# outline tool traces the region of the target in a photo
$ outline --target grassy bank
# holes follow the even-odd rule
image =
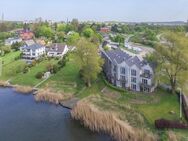
[[[79,70],[78,66],[74,63],[73,58],[74,57],[70,55],[69,58],[69,62],[67,62],[65,66],[58,72],[53,76],[46,82],[40,87],[50,87],[50,88],[55,90],[56,91],[61,91],[71,93],[78,93],[84,86],[83,82],[80,78],[79,74]]]
[[[128,107],[120,107],[123,109],[120,111],[116,111],[115,109],[117,105],[109,101],[100,101],[105,99],[98,97],[90,97],[87,99],[85,99],[78,103],[76,107],[72,110],[71,114],[73,118],[77,119],[75,120],[80,120],[84,125],[94,131],[103,132],[105,132],[109,134],[115,139],[119,141],[123,141],[127,140],[132,141],[138,141],[136,140],[143,141],[156,141],[157,137],[152,134],[151,132],[147,131],[142,128],[141,130],[130,125],[128,121],[129,120],[125,120],[125,116],[127,117],[125,112],[122,111],[127,111]],[[104,102],[110,104],[108,105],[112,105],[107,109],[104,107],[100,105],[102,104],[103,106]],[[124,118],[121,117],[123,116]]]
[[[42,79],[38,79],[34,76],[39,72],[43,72],[47,70],[46,69],[47,64],[51,63],[52,64],[56,64],[58,60],[53,59],[51,60],[45,60],[33,67],[26,73],[25,74],[21,73],[17,75],[13,78],[11,79],[11,83],[14,84],[22,85],[27,86],[32,86],[32,87],[36,85],[37,84],[42,81]]]

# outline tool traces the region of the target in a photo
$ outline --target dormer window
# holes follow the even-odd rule
[[[146,70],[145,68],[144,73],[146,74],[150,74],[150,70]]]

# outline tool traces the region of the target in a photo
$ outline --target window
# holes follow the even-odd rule
[[[132,76],[136,76],[136,70],[131,70],[131,74]]]
[[[131,84],[131,88],[132,90],[136,90],[136,85],[135,84]]]
[[[124,82],[122,82],[121,85],[122,88],[126,88],[126,83]]]
[[[121,74],[125,74],[125,68],[122,67],[121,70]]]
[[[136,83],[136,78],[135,77],[131,77],[131,82]]]
[[[114,72],[118,71],[117,70],[117,66],[115,65],[113,69]]]
[[[125,80],[124,81],[126,80],[125,76],[121,76],[121,80]]]
[[[146,74],[150,74],[150,71],[148,70],[144,70],[145,75]]]
[[[148,80],[146,79],[142,79],[142,83],[147,85],[148,84]]]
[[[116,79],[116,74],[114,72],[114,79]]]
[[[150,89],[148,88],[144,88],[144,92],[150,92]]]

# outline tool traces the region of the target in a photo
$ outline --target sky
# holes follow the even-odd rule
[[[71,19],[76,18],[82,21],[86,21],[90,20],[95,21],[113,21],[136,22],[149,22],[154,21],[152,22],[173,21],[187,21],[188,17],[188,0],[0,0],[0,15],[4,14],[4,20],[33,20],[36,18],[41,17],[45,19],[57,21],[66,21],[66,19],[73,20]]]

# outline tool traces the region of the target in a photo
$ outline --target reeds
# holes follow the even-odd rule
[[[175,134],[174,132],[170,131],[168,131],[168,137],[169,141],[178,141],[179,140]]]
[[[5,81],[0,81],[0,86],[3,87],[8,87],[9,85],[10,84]]]
[[[144,130],[140,130],[131,126],[126,122],[123,121],[118,118],[118,115],[116,115],[112,113],[98,110],[94,105],[90,104],[86,101],[80,101],[74,109],[71,111],[71,115],[73,119],[79,120],[87,127],[93,131],[95,131],[100,132],[98,131],[104,132],[112,136],[115,140],[122,141],[155,141],[157,140],[155,136],[151,133],[148,133],[148,132]]]
[[[58,104],[62,101],[67,100],[71,98],[72,98],[73,95],[72,94],[68,94],[56,92],[51,91],[53,90],[47,89],[42,89],[38,91],[37,91],[35,96],[35,100],[38,102],[42,102],[43,101],[55,104]]]
[[[23,86],[15,85],[14,87],[16,92],[18,92],[22,94],[31,94],[29,93],[33,92],[33,88],[28,86]]]

